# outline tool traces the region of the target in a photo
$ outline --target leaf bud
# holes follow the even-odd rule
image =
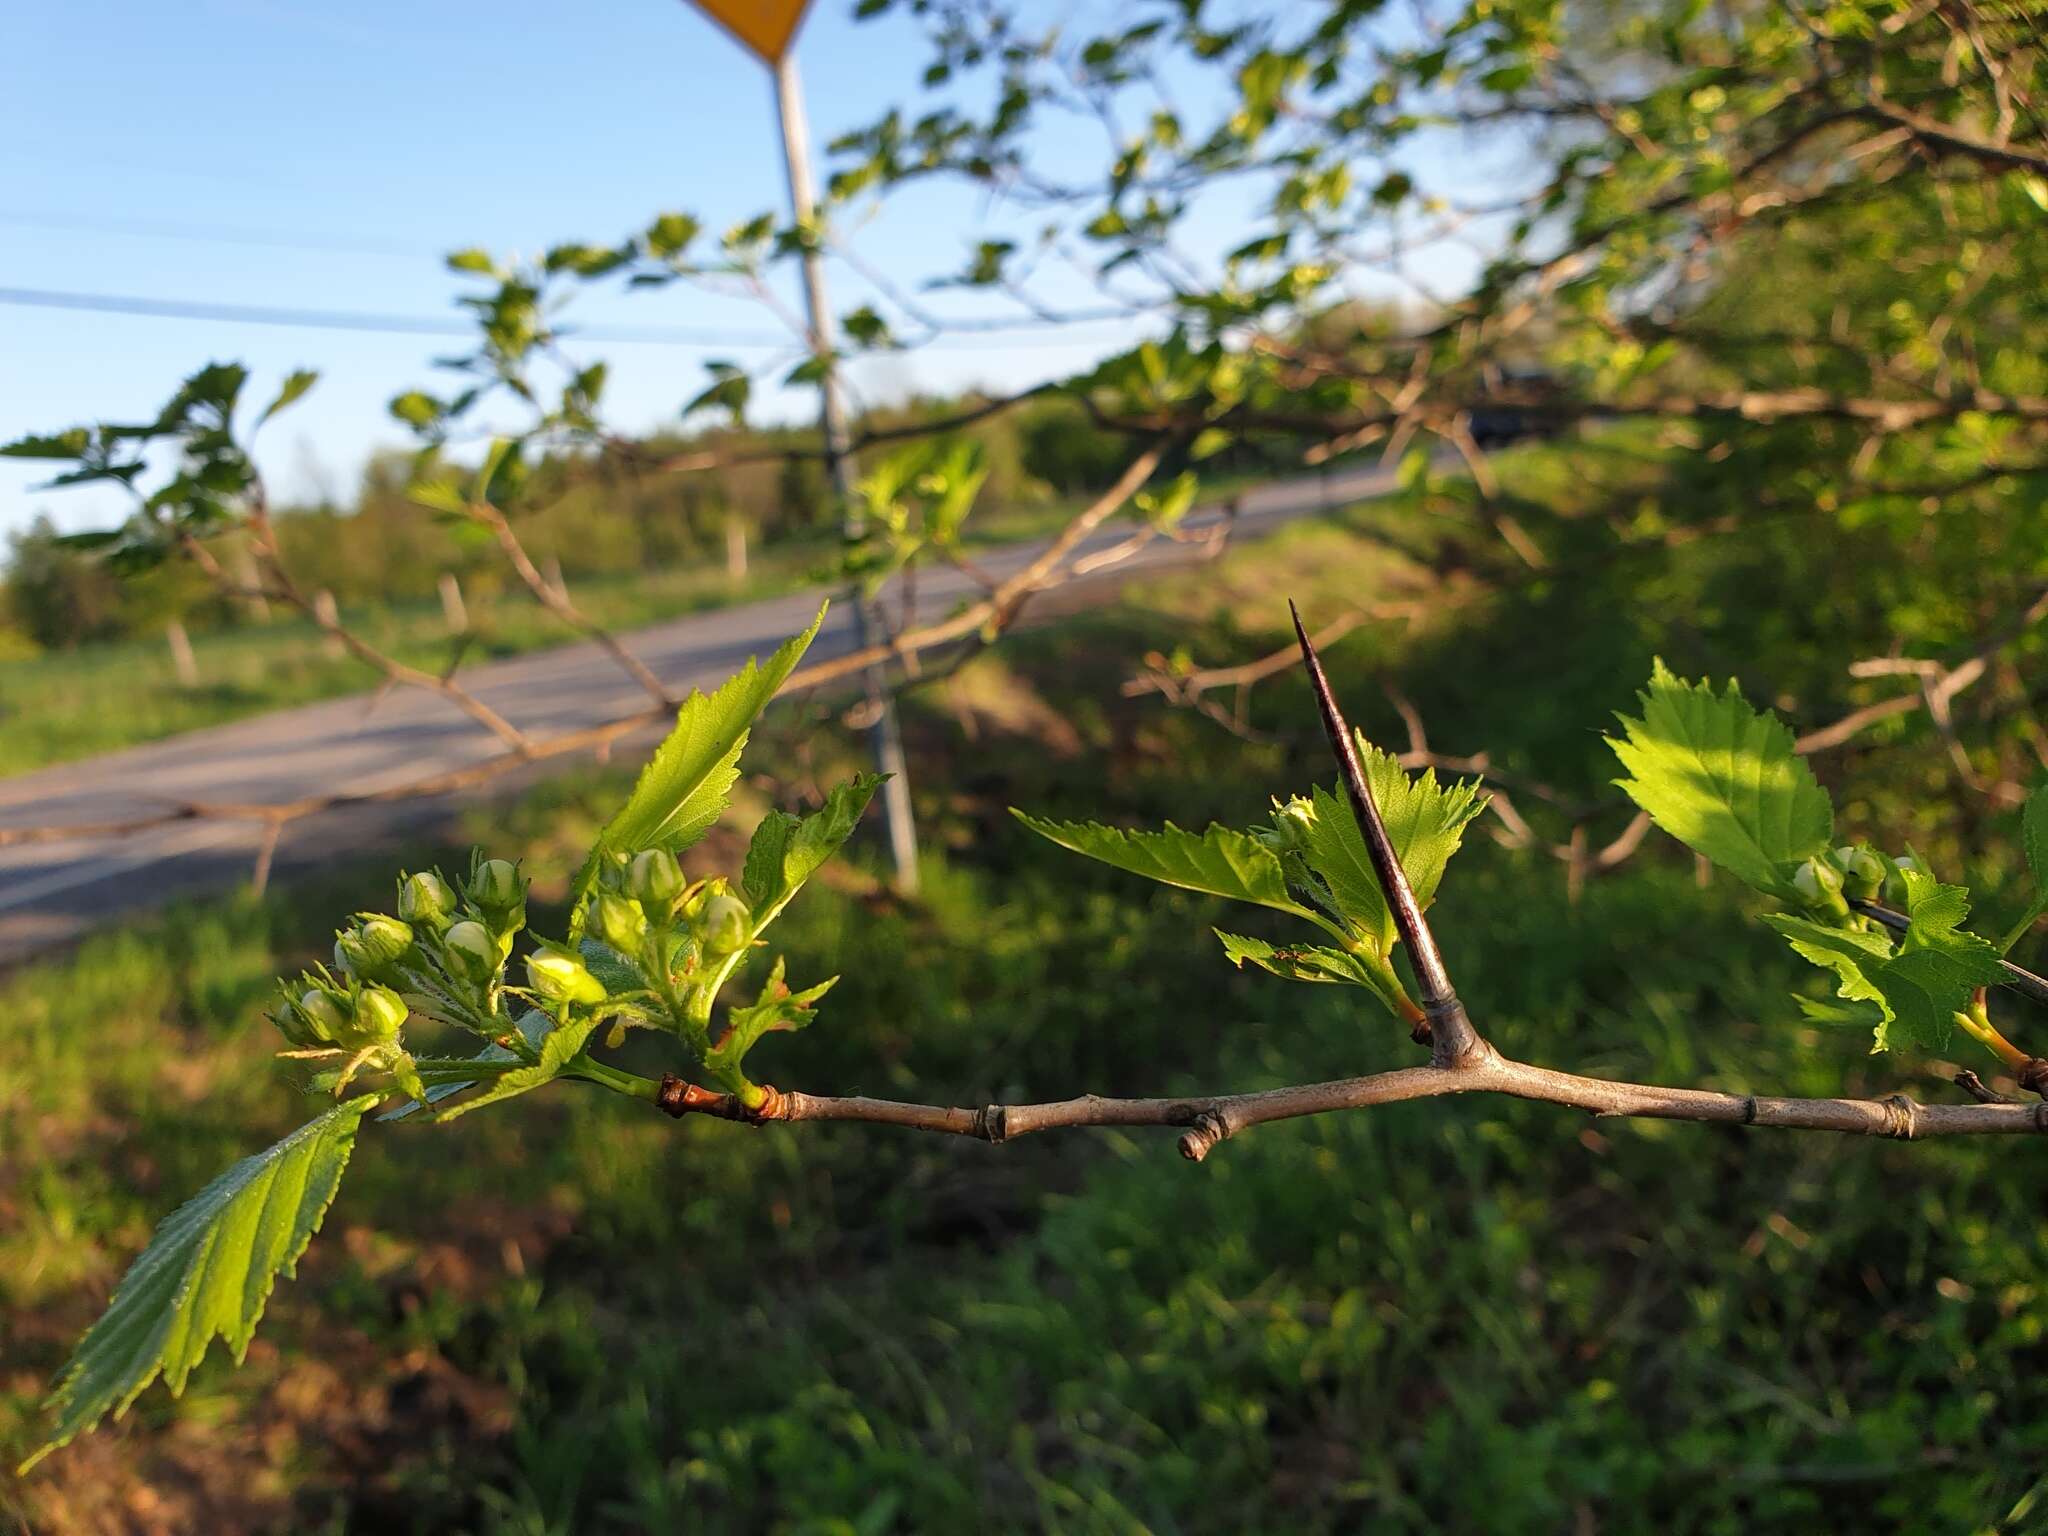
[[[639,901],[608,891],[600,894],[595,904],[596,927],[601,937],[614,949],[626,955],[636,954],[648,929],[648,921]]]
[[[607,995],[603,986],[579,958],[558,950],[538,950],[526,957],[525,964],[530,986],[543,996],[560,1002],[588,1004],[601,1003]]]
[[[680,866],[673,853],[664,848],[649,848],[636,853],[627,869],[625,887],[626,893],[646,906],[664,914],[684,887],[684,879]]]
[[[472,920],[463,920],[451,926],[444,938],[444,946],[450,969],[478,985],[488,981],[497,973],[502,957],[499,943],[482,924]]]
[[[455,908],[456,900],[453,893],[436,872],[422,871],[407,876],[400,884],[397,904],[400,917],[410,923],[438,929],[446,926]]]
[[[751,913],[746,903],[737,897],[721,892],[708,897],[695,915],[693,921],[700,949],[708,956],[718,957],[732,954],[744,947],[751,937]]]

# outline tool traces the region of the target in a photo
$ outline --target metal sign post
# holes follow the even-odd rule
[[[805,233],[801,266],[811,351],[820,361],[821,422],[825,463],[832,490],[842,509],[844,535],[849,543],[865,534],[864,520],[854,491],[849,435],[835,356],[836,326],[827,300],[822,253],[812,235],[816,228],[816,198],[809,152],[809,136],[792,44],[808,0],[695,0],[700,8],[770,67],[773,76],[792,211],[797,227]],[[876,771],[889,776],[879,794],[898,892],[909,895],[918,889],[916,834],[897,710],[882,666],[876,664],[862,673],[869,740]],[[856,586],[850,593],[857,647],[864,649],[885,630],[876,607]]]

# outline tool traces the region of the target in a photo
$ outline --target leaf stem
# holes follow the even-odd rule
[[[1954,1018],[1958,1026],[1998,1057],[2010,1069],[2019,1070],[2030,1060],[2028,1054],[2013,1044],[1989,1020],[1984,988],[1976,992],[1969,1009],[1955,1012]]]

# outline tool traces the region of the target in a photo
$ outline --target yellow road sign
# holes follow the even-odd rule
[[[737,40],[772,66],[787,50],[801,22],[809,0],[693,0],[697,7],[717,22]]]

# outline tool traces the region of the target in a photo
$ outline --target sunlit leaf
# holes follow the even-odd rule
[[[1732,682],[1718,695],[1707,683],[1689,684],[1671,673],[1658,660],[1648,690],[1640,695],[1642,718],[1619,717],[1625,735],[1607,740],[1630,775],[1617,782],[1663,831],[1761,891],[1796,901],[1789,870],[1829,846],[1833,827],[1832,805],[1805,762],[1795,754],[1793,734],[1777,717],[1752,710]]]
[[[264,1152],[242,1159],[166,1219],[123,1277],[106,1312],[85,1336],[64,1369],[47,1403],[57,1418],[48,1438],[28,1459],[22,1471],[95,1424],[110,1411],[118,1417],[159,1374],[177,1396],[216,1336],[224,1338],[236,1362],[243,1358],[278,1275],[293,1276],[297,1260],[319,1227],[348,1163],[362,1116],[378,1101],[375,1094],[357,1097],[328,1111]]]

